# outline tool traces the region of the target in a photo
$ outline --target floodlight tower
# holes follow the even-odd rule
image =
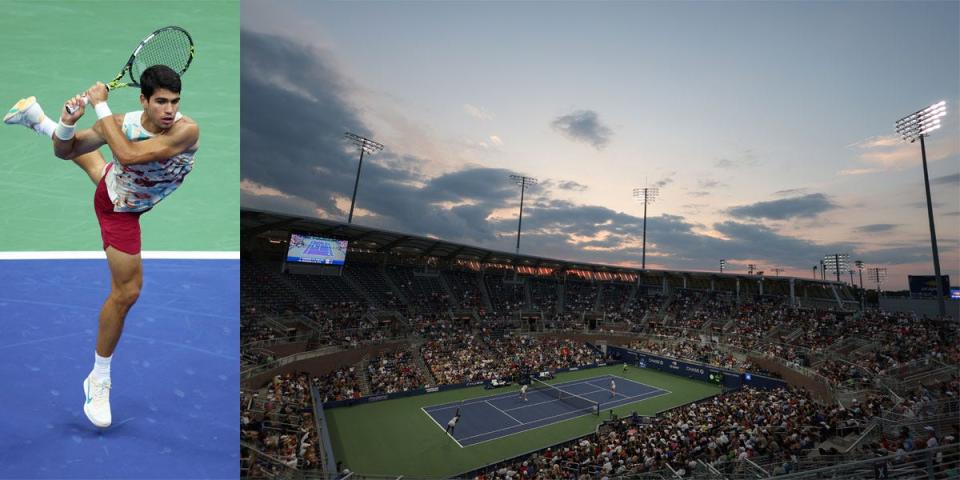
[[[912,114],[906,116],[896,122],[896,129],[905,141],[913,143],[918,139],[920,140],[928,216],[937,292],[938,306],[940,318],[945,315],[945,307],[943,295],[943,289],[936,237],[929,182],[924,139],[930,132],[940,128],[940,118],[946,116],[946,101],[941,101]]]
[[[720,262],[720,273],[723,273],[723,270],[726,264],[726,260],[725,259],[721,259]]]
[[[360,147],[360,157],[351,202],[348,218],[348,224],[352,223],[352,219],[362,164],[363,157],[365,152],[372,154],[382,150],[384,146],[372,140],[346,131],[345,137],[352,143]]]
[[[756,266],[755,264],[748,264],[748,274],[753,276]]]
[[[510,178],[517,184],[521,186],[521,197],[518,224],[518,228],[516,248],[516,253],[519,255],[520,238],[522,221],[522,215],[524,196],[526,186],[536,184],[538,180],[534,178],[530,177],[514,175],[510,175]]]
[[[831,255],[824,256],[823,263],[825,267],[836,273],[836,281],[840,283],[840,273],[847,269],[847,263],[849,256],[848,254],[842,254],[839,253]]]
[[[779,267],[775,267],[774,269],[775,275],[779,277],[780,275],[780,274],[785,270]]]
[[[860,286],[861,305],[861,309],[864,309],[865,297],[865,293],[863,289],[863,273],[864,262],[861,260],[856,260],[854,263],[859,272]]]
[[[645,253],[646,235],[647,213],[647,207],[649,203],[654,203],[659,194],[659,188],[655,187],[645,187],[641,188],[635,188],[633,191],[634,198],[638,201],[642,201],[644,205],[643,230],[642,257],[642,269],[645,270]]]
[[[876,283],[877,295],[877,305],[879,309],[880,294],[881,290],[881,285],[883,281],[887,275],[887,269],[880,267],[876,267],[868,269],[868,277]]]

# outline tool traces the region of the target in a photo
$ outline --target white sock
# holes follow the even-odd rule
[[[42,136],[52,138],[52,137],[57,126],[57,123],[52,120],[44,115],[43,119],[32,127],[36,132]]]
[[[94,379],[110,379],[110,367],[112,356],[106,357],[102,357],[95,352],[95,364],[92,372]]]

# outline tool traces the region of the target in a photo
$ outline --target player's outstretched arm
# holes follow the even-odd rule
[[[53,142],[54,154],[60,159],[72,159],[80,155],[94,151],[106,143],[100,134],[92,129],[75,131],[75,124],[83,115],[85,108],[79,94],[66,102],[62,110],[60,121],[53,135]],[[73,113],[67,112],[66,105],[72,105],[75,109]]]
[[[123,165],[132,165],[167,159],[191,149],[199,141],[199,129],[196,123],[185,117],[179,121],[167,132],[139,142],[132,142],[123,135],[117,122],[112,118],[100,119],[94,126],[93,130],[99,133],[110,147],[116,159]]]
[[[114,120],[119,116],[114,116],[100,118],[93,128],[106,142],[110,147],[116,160],[123,165],[132,165],[167,159],[193,148],[199,142],[199,128],[196,123],[186,117],[177,122],[167,131],[144,141],[132,142],[123,135],[118,121]],[[100,81],[86,92],[91,104],[100,111],[100,102],[106,102],[108,94],[104,85]]]

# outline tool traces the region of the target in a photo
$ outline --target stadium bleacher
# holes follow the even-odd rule
[[[259,228],[260,241],[242,253],[242,361],[241,426],[243,476],[268,479],[287,467],[322,472],[320,436],[311,409],[319,403],[509,377],[525,366],[541,372],[602,363],[604,354],[583,340],[594,338],[640,351],[732,370],[782,377],[792,388],[770,392],[745,388],[677,408],[648,419],[624,418],[604,422],[597,433],[471,470],[470,478],[595,478],[663,473],[667,476],[716,478],[768,474],[801,474],[840,464],[851,468],[880,457],[888,469],[926,468],[941,477],[957,471],[960,345],[955,324],[920,316],[859,308],[848,288],[830,282],[766,277],[764,288],[747,276],[646,271],[631,282],[565,277],[562,268],[544,269],[545,274],[504,270],[503,264],[451,258],[447,263],[384,251],[375,261],[349,261],[336,275],[296,275],[282,272],[282,245],[271,241],[284,235]],[[292,373],[287,362],[295,357],[315,364],[310,373]],[[540,315],[542,328],[533,330],[520,318],[525,312]],[[370,354],[363,350],[388,342],[392,348]],[[357,356],[354,362],[326,361],[348,355]],[[321,399],[309,398],[310,385],[317,386]],[[933,456],[918,468],[923,450]]]

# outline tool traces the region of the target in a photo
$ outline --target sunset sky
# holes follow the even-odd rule
[[[346,221],[357,164],[357,150],[342,138],[347,130],[383,143],[386,149],[364,159],[354,223],[510,252],[514,250],[520,192],[508,175],[529,175],[539,180],[525,198],[521,254],[639,267],[643,208],[631,195],[635,187],[659,187],[660,196],[648,211],[647,267],[717,271],[720,259],[727,259],[727,271],[744,271],[750,262],[767,271],[808,278],[822,256],[839,252],[889,270],[884,289],[906,288],[907,274],[933,274],[919,145],[902,142],[894,131],[895,120],[942,99],[948,103],[943,126],[926,140],[942,271],[960,285],[960,3],[956,2],[511,2],[247,2],[242,3],[241,40],[242,203],[243,207]]]

